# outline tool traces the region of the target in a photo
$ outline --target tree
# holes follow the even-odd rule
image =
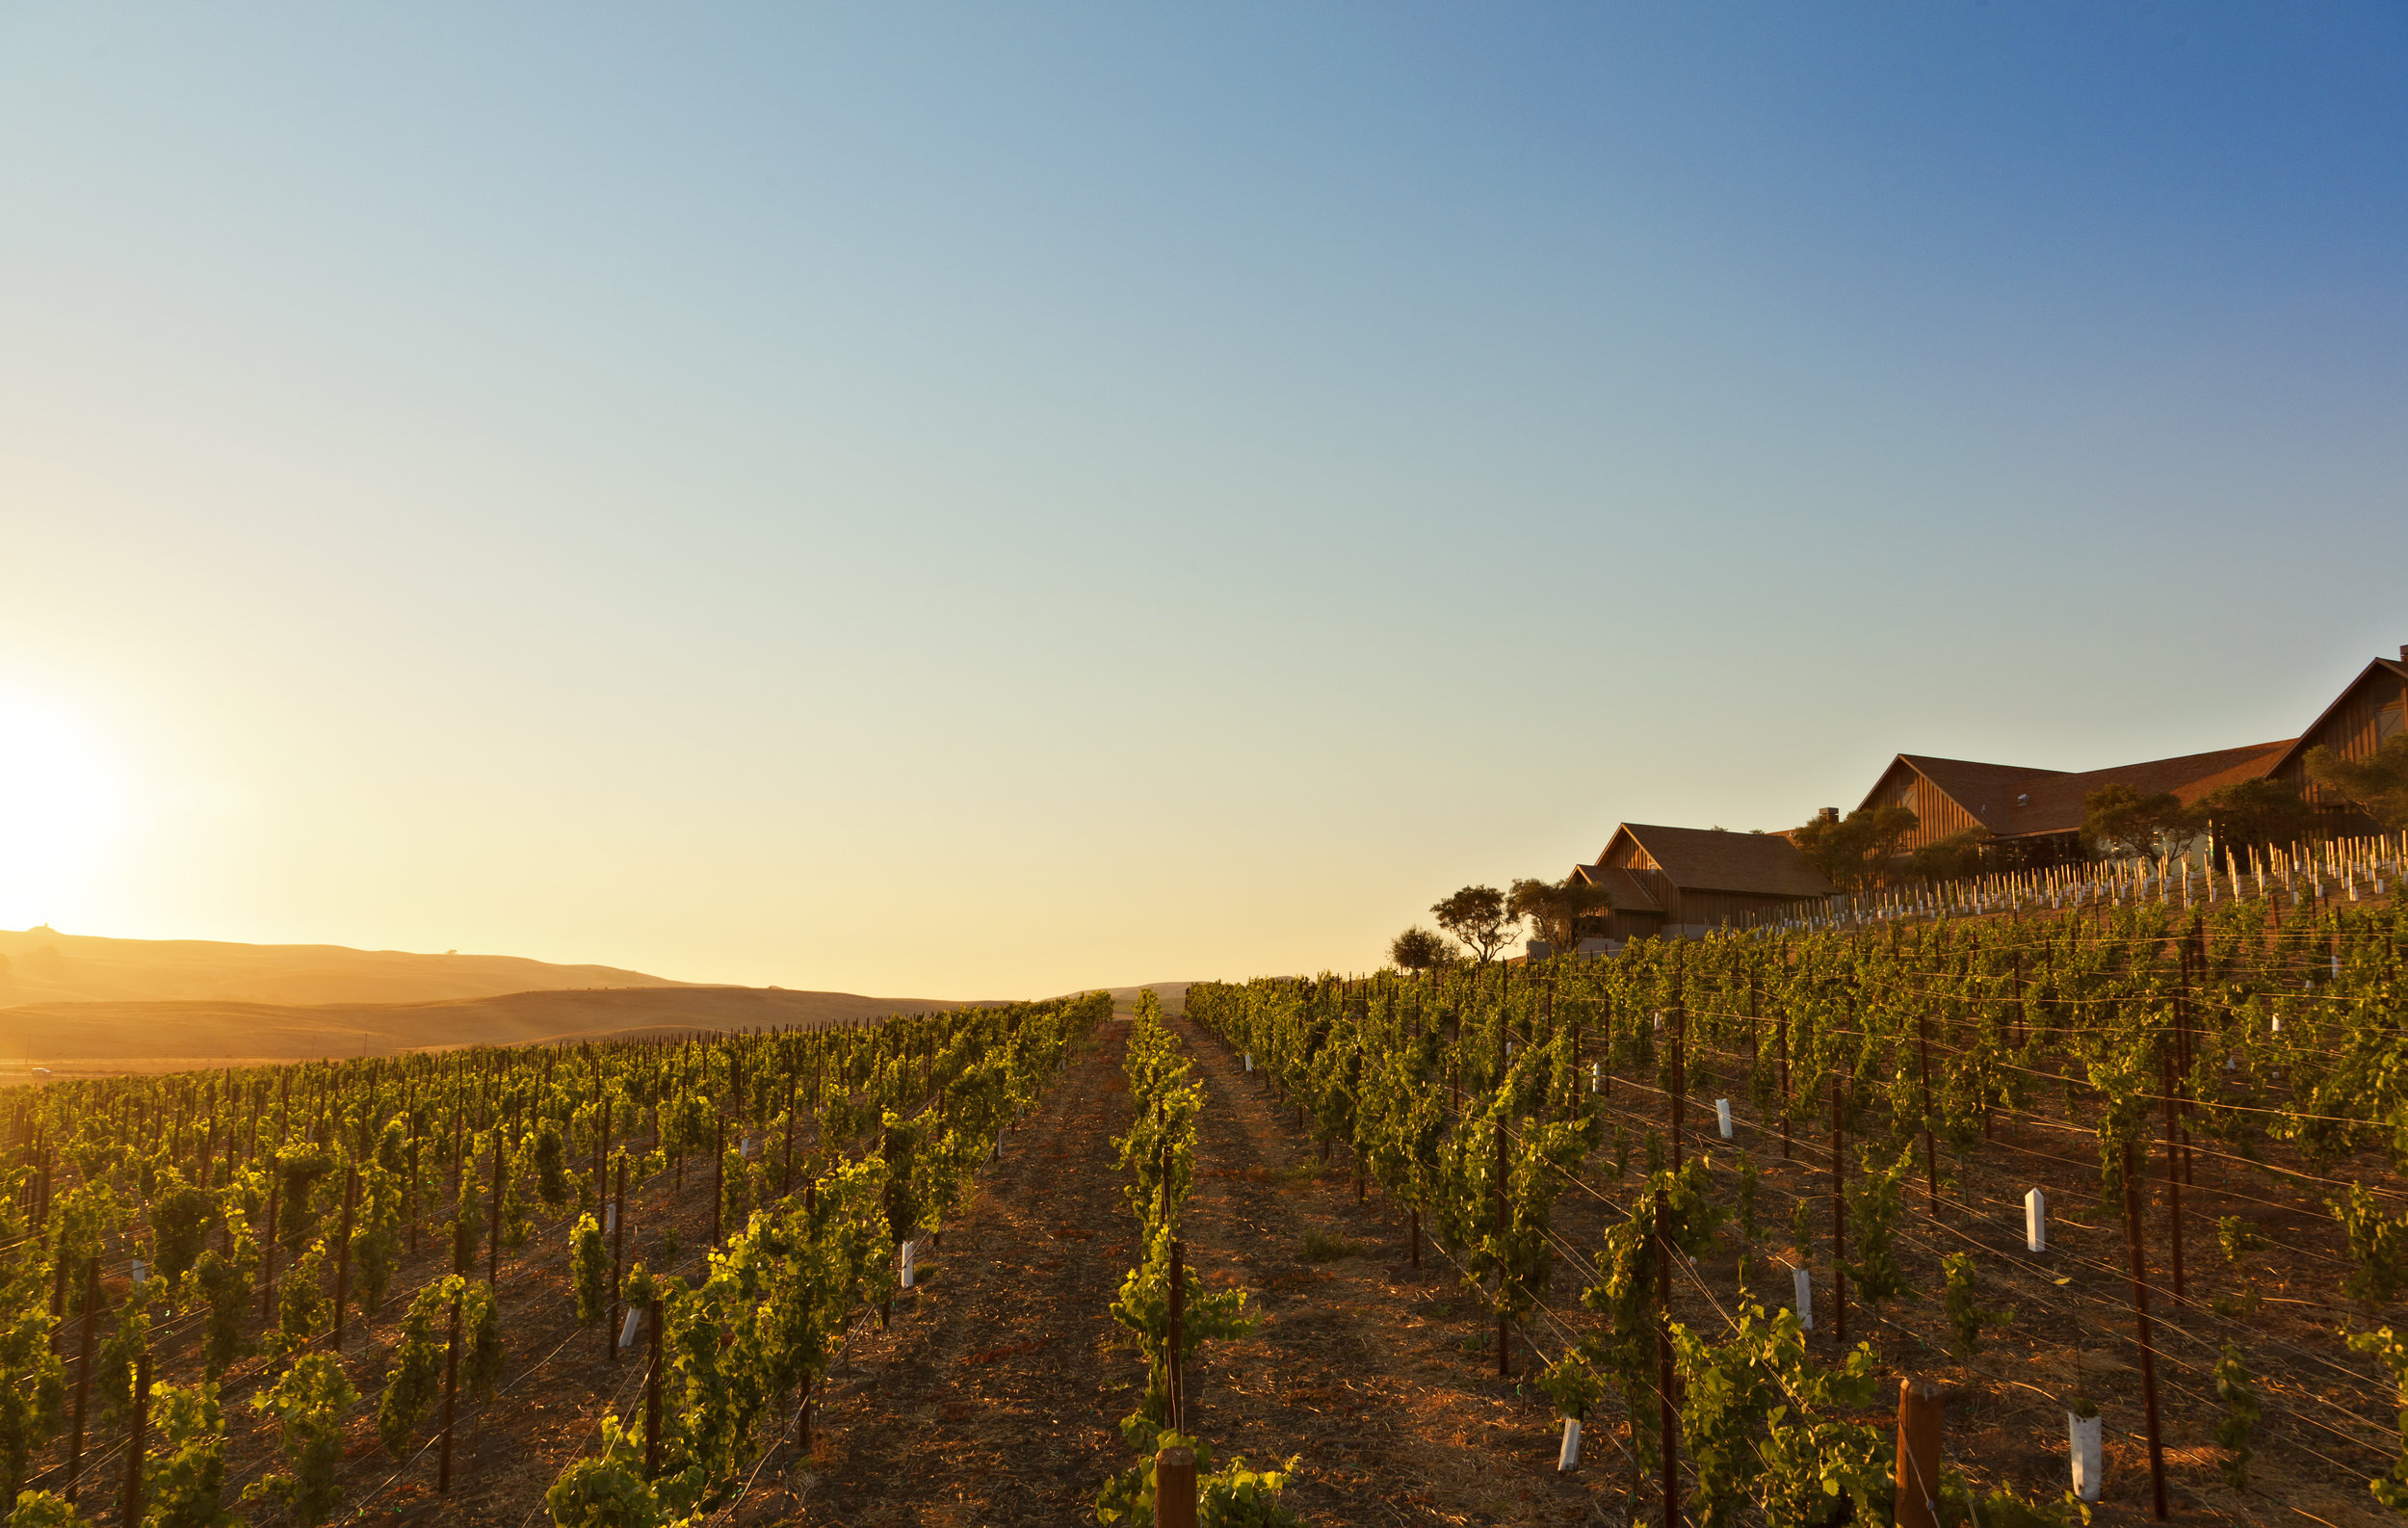
[[[2113,782],[2084,796],[2085,816],[2081,831],[2084,839],[2112,856],[2127,858],[2154,857],[2166,840],[2187,840],[2194,831],[2191,817],[2175,795],[2167,791],[2145,796],[2130,783]]]
[[[1858,808],[1840,821],[1820,816],[1801,827],[1791,835],[1803,856],[1837,886],[1848,892],[1863,892],[1877,883],[1906,838],[1920,824],[1910,807],[1893,805]]]
[[[1402,970],[1419,971],[1450,963],[1459,953],[1453,944],[1438,933],[1414,925],[1400,934],[1392,942],[1389,953],[1391,962]]]
[[[1512,939],[1519,917],[1507,911],[1505,894],[1490,886],[1465,886],[1430,909],[1441,928],[1467,947],[1482,967]]]
[[[1985,852],[1996,837],[1988,829],[1977,826],[1923,846],[1909,854],[1907,868],[1910,874],[1930,881],[1955,880],[1979,873]]]
[[[1561,884],[1528,879],[1514,881],[1506,905],[1512,917],[1528,920],[1538,936],[1548,942],[1555,954],[1570,954],[1578,950],[1582,922],[1610,908],[1607,890],[1570,874]]]
[[[2211,828],[2218,844],[2231,847],[2283,845],[2315,835],[2315,814],[2292,787],[2271,778],[2262,777],[2232,782],[2203,797],[2193,804],[2191,817],[2203,826]]]
[[[2309,777],[2358,806],[2387,830],[2408,828],[2408,732],[2385,739],[2371,758],[2363,762],[2343,759],[2321,745],[2310,750],[2303,760]]]

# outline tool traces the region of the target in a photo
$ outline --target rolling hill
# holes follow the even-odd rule
[[[235,1065],[392,1054],[415,1049],[633,1037],[682,1030],[838,1024],[967,1004],[766,988],[682,985],[640,988],[540,990],[417,1003],[289,1005],[222,1000],[45,1003],[0,1009],[0,1081],[23,1079],[35,1066],[62,1075],[167,1071]]]
[[[194,940],[149,940],[69,935],[39,927],[22,932],[0,931],[0,1008],[31,1004],[202,999],[284,1005],[423,1003],[533,990],[585,988],[670,988],[686,985],[640,972],[600,965],[564,965],[508,956],[368,951],[330,945],[267,945]]]

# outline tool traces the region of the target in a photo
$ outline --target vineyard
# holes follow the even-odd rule
[[[10,1184],[0,1233],[0,1456],[17,1523],[908,1524],[1184,1524],[1317,1523],[1973,1523],[2378,1521],[2408,1502],[2408,1324],[2395,1307],[2408,1285],[2408,1057],[2399,1021],[2408,910],[2395,858],[2373,854],[2337,868],[2234,864],[2197,882],[2139,865],[1838,909],[1812,924],[1632,944],[1622,955],[1189,987],[1182,1015],[1141,993],[1124,1016],[1103,995],[840,1027],[510,1049],[46,1085],[0,1102]]]
[[[1404,1221],[1413,1262],[1428,1259],[1489,1313],[1495,1371],[1534,1381],[1562,1418],[1557,1466],[1596,1477],[1610,1517],[1703,1522],[1963,1521],[2376,1519],[2408,1503],[2399,1407],[2408,1362],[2394,1305],[2408,1278],[2408,1071],[2402,1026],[2408,907],[2394,862],[2352,867],[2347,894],[2237,864],[2218,887],[2135,875],[2042,888],[1956,918],[1829,917],[1814,928],[1635,943],[1620,958],[1190,988],[1187,1013],[1243,1056],[1291,1120]],[[1902,1416],[1931,1450],[1896,1448]]]
[[[1103,995],[890,1019],[877,1025],[445,1054],[79,1083],[16,1092],[0,1114],[10,1164],[0,1245],[0,1465],[14,1524],[533,1520],[624,1525],[739,1519],[773,1460],[807,1460],[826,1376],[912,1285],[915,1254],[974,1192],[974,1179],[1112,1005]]]

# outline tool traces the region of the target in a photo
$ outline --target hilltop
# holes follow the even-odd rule
[[[659,987],[527,991],[423,1003],[287,1005],[222,1000],[51,1003],[0,1009],[0,1080],[23,1077],[27,1066],[44,1066],[60,1075],[144,1072],[360,1056],[477,1044],[511,1044],[641,1036],[682,1030],[841,1024],[971,1004],[771,988],[665,985]]]
[[[578,988],[674,988],[686,985],[645,973],[601,965],[565,965],[509,956],[362,950],[333,945],[270,945],[196,940],[151,940],[71,935],[39,926],[23,932],[0,931],[0,1009],[30,1004],[192,1000],[290,1005],[422,1003]]]

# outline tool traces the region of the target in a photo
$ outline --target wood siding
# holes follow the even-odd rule
[[[2347,812],[2355,810],[2329,790],[2308,779],[2303,756],[2310,748],[2323,746],[2343,759],[2362,761],[2370,758],[2382,742],[2399,734],[2408,721],[2408,683],[2384,669],[2363,675],[2327,717],[2304,738],[2290,759],[2278,770],[2276,777],[2301,790],[2306,799],[2321,810]]]
[[[1901,853],[1908,853],[1980,825],[1973,815],[1904,760],[1895,760],[1869,798],[1875,806],[1901,805],[1914,812],[1919,826],[1902,841]]]

